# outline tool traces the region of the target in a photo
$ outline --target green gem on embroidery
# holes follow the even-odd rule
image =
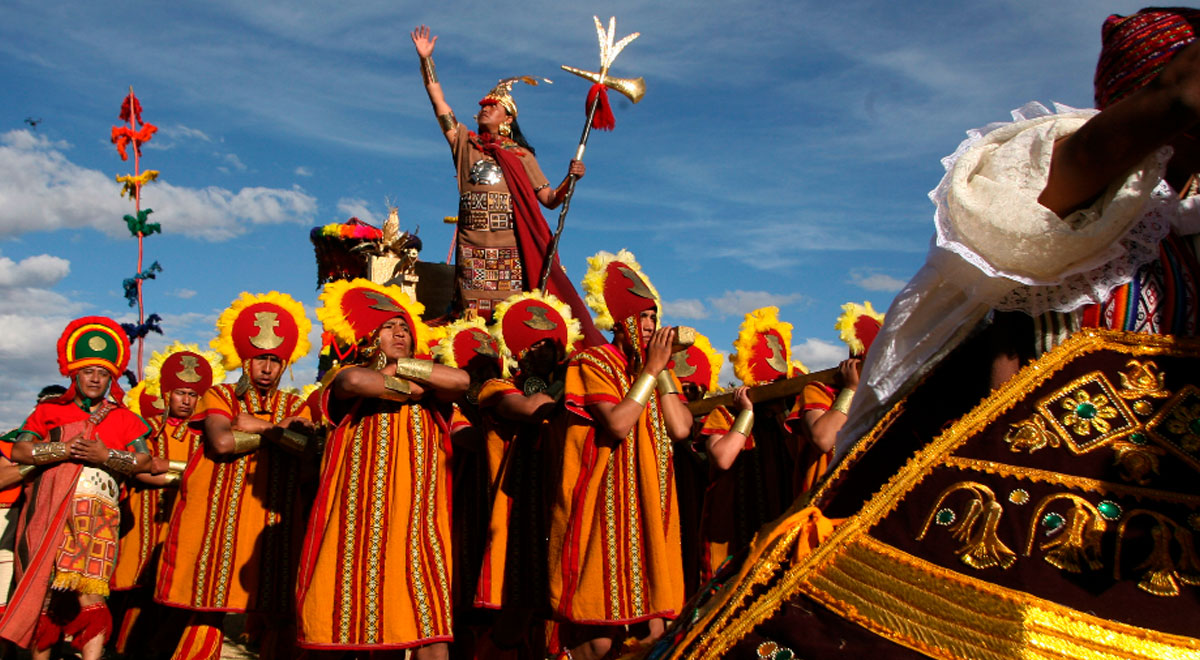
[[[1195,435],[1200,435],[1200,419],[1194,419],[1188,424],[1188,428],[1191,433]]]
[[[773,660],[793,660],[795,656],[794,652],[790,649],[786,648],[782,648],[773,655]]]
[[[1148,443],[1147,438],[1145,434],[1139,432],[1135,432],[1129,436],[1129,440],[1134,444],[1139,445],[1144,445]]]
[[[1112,521],[1120,518],[1122,511],[1121,507],[1116,503],[1109,500],[1103,500],[1096,506],[1101,516],[1106,520]]]
[[[1029,501],[1030,497],[1028,492],[1023,489],[1015,489],[1009,494],[1008,498],[1011,503],[1018,505],[1024,505]]]
[[[1097,413],[1097,409],[1095,405],[1089,402],[1080,402],[1075,408],[1075,414],[1082,419],[1093,419]]]
[[[935,522],[940,525],[946,526],[952,524],[956,518],[955,513],[950,508],[943,508],[938,511],[935,516]]]
[[[1065,524],[1065,520],[1061,514],[1051,512],[1043,516],[1041,523],[1048,534],[1058,531]]]

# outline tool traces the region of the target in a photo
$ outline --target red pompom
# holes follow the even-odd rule
[[[598,95],[599,101],[595,113],[592,120],[592,129],[610,131],[615,128],[615,121],[608,98],[606,86],[597,83],[592,85],[588,93],[586,110],[589,112]]]
[[[135,95],[131,92],[123,101],[119,117],[123,121],[129,122],[132,117],[136,119],[137,123],[142,123],[141,113],[142,109],[141,105]]]

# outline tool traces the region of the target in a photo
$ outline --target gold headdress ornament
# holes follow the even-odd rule
[[[165,347],[161,352],[154,352],[145,369],[145,377],[142,382],[146,384],[147,391],[157,396],[161,396],[162,370],[165,363],[173,356],[179,353],[188,352],[198,355],[206,362],[211,370],[209,385],[222,383],[225,378],[225,370],[222,366],[221,356],[217,352],[210,350],[203,350],[196,344],[183,344],[177,341]]]
[[[495,364],[498,369],[502,365],[496,342],[489,331],[486,323],[481,317],[473,316],[459,319],[445,327],[443,337],[434,351],[437,360],[447,366],[463,369],[470,368],[476,360],[484,360]]]
[[[289,365],[304,356],[310,349],[309,333],[312,325],[302,305],[287,294],[274,291],[264,294],[251,294],[244,291],[217,319],[218,337],[210,342],[211,347],[222,355],[224,367],[228,372],[241,367],[244,361],[260,355],[273,355]]]
[[[661,309],[661,299],[657,291],[641,269],[633,254],[623,248],[615,255],[604,250],[588,259],[589,268],[582,281],[586,294],[586,302],[596,315],[595,326],[602,330],[612,330],[615,324],[647,308],[645,303],[650,302],[656,310]]]
[[[752,386],[773,381],[779,378],[792,376],[795,368],[790,357],[790,345],[793,327],[790,323],[782,322],[778,319],[779,307],[770,306],[755,310],[747,314],[739,329],[738,338],[732,343],[735,350],[732,360],[735,375],[747,385]]]
[[[693,344],[673,354],[668,366],[682,382],[692,382],[702,387],[708,392],[713,392],[718,388],[719,374],[724,357],[714,349],[707,337],[697,332]]]
[[[873,309],[871,302],[866,301],[861,305],[852,302],[842,305],[843,313],[837,320],[836,327],[843,342],[847,344],[852,355],[859,357],[864,356],[878,333],[884,321],[884,315],[877,312]]]
[[[414,301],[399,287],[378,284],[366,279],[358,278],[353,280],[339,280],[328,282],[319,297],[321,304],[316,313],[325,330],[332,333],[338,341],[347,346],[355,346],[372,335],[385,321],[398,316],[403,317],[408,325],[411,335],[414,356],[429,355],[431,342],[435,335],[421,318],[425,306]]]
[[[583,338],[580,321],[574,317],[569,306],[550,293],[534,290],[513,295],[497,305],[494,311],[491,332],[496,341],[504,360],[504,375],[509,376],[515,372],[518,360],[529,347],[545,338],[553,338],[569,355],[577,343]],[[509,318],[510,311],[516,316]]]
[[[501,79],[491,91],[480,100],[479,105],[500,104],[514,120],[518,114],[517,106],[511,94],[513,84],[517,82],[523,82],[532,86],[536,86],[541,82],[552,84],[550,79],[527,76],[516,76],[508,78]]]

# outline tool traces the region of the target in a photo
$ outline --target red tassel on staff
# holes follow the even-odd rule
[[[590,110],[598,95],[599,101],[597,108],[592,120],[592,128],[599,130],[612,131],[615,127],[615,121],[608,98],[606,87],[602,84],[597,83],[592,85],[588,92],[586,109]]]

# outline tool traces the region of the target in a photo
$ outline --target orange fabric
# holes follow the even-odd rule
[[[561,476],[556,478],[550,519],[549,574],[551,606],[559,618],[581,624],[621,624],[661,617],[673,618],[683,604],[685,592],[672,459],[673,447],[661,417],[659,395],[655,391],[627,438],[614,438],[592,421],[588,407],[597,402],[619,403],[633,384],[625,357],[613,345],[603,345],[578,352],[569,364],[565,378],[568,424],[561,452]]]
[[[11,507],[20,497],[22,490],[22,484],[19,482],[6,489],[0,490],[0,509]],[[6,441],[0,441],[0,454],[11,462],[12,456],[11,457],[13,443]]]
[[[161,603],[190,610],[290,612],[294,571],[304,527],[298,499],[300,459],[268,443],[253,451],[217,461],[206,451],[193,452],[184,474],[158,568],[155,599]],[[310,417],[303,398],[279,390],[261,399],[253,389],[240,399],[235,396],[233,383],[211,387],[201,398],[193,422],[214,414],[234,419],[242,412],[276,423],[289,416]]]
[[[168,524],[178,488],[170,485],[162,488],[145,486],[135,480],[127,482],[126,496],[121,503],[121,532],[117,561],[111,584],[112,590],[125,590],[143,586],[153,586],[156,565],[152,562],[168,532]],[[161,416],[147,420],[154,430],[147,442],[151,456],[173,461],[186,462],[203,441],[197,430],[184,423],[164,423]]]
[[[330,436],[316,499],[304,540],[296,591],[299,628],[297,642],[302,648],[383,650],[411,647],[452,640],[451,582],[453,570],[445,428],[435,412],[418,403],[397,403],[373,399],[357,399]]]
[[[811,490],[825,473],[832,457],[832,452],[822,452],[812,443],[807,424],[804,420],[805,414],[808,410],[828,411],[833,403],[838,391],[819,383],[810,383],[805,387],[789,415],[789,423],[796,420],[791,426],[805,441],[801,443],[795,470],[796,492],[801,495]]]
[[[189,622],[171,660],[220,660],[223,640],[223,635],[220,627],[221,617],[210,614],[202,614]]]
[[[546,585],[545,527],[546,463],[544,445],[553,438],[561,438],[566,428],[562,415],[536,424],[522,424],[500,418],[493,410],[506,396],[526,396],[507,379],[493,379],[485,383],[478,396],[486,434],[486,452],[488,471],[488,497],[490,516],[485,550],[474,599],[474,606],[495,609],[507,606],[539,607],[544,604]]]

